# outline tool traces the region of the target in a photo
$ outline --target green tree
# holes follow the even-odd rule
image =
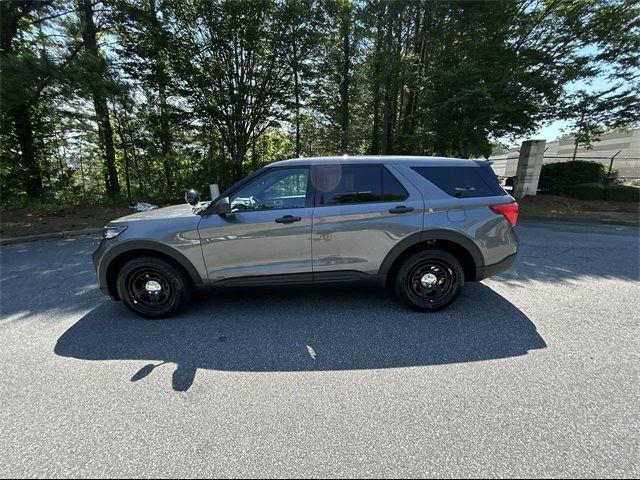
[[[96,25],[94,19],[94,6],[92,0],[78,0],[78,8],[80,27],[85,49],[84,66],[87,84],[92,96],[99,136],[101,145],[104,151],[104,172],[107,194],[118,195],[120,191],[113,138],[113,131],[107,102],[110,96],[107,66],[98,46]]]
[[[233,178],[238,179],[244,175],[244,161],[249,149],[265,130],[285,116],[282,107],[285,95],[287,75],[283,49],[284,38],[280,33],[280,25],[276,20],[276,3],[268,0],[249,2],[216,2],[204,0],[196,0],[174,7],[175,30],[178,48],[175,52],[175,68],[182,78],[182,92],[190,100],[193,111],[203,122],[213,124],[217,129],[231,157],[233,165]]]

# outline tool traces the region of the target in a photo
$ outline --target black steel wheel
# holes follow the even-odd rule
[[[446,251],[435,249],[426,249],[410,256],[402,263],[397,271],[394,281],[394,288],[396,295],[412,308],[423,311],[435,311],[445,307],[455,300],[464,282],[464,273],[460,263],[455,256]]]
[[[153,257],[139,257],[128,262],[119,272],[117,282],[118,293],[123,302],[136,313],[147,318],[164,318],[172,316],[187,305],[192,296],[193,288],[191,281],[182,269],[162,259]]]

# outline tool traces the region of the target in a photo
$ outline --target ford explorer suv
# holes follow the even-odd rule
[[[145,318],[170,317],[185,307],[191,300],[196,286],[232,287],[367,282],[391,288],[402,302],[415,309],[428,312],[442,309],[454,301],[466,281],[478,281],[508,269],[513,263],[519,246],[515,230],[519,205],[500,185],[488,161],[427,157],[389,156],[341,157],[294,159],[273,163],[244,178],[210,202],[200,202],[195,191],[186,192],[187,204],[156,209],[130,215],[110,222],[93,257],[101,290]]]

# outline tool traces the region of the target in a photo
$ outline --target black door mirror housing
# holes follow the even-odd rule
[[[185,198],[186,202],[193,206],[197,206],[200,200],[198,194],[195,190],[191,189],[185,193]]]
[[[215,213],[216,213],[220,215],[225,215],[231,213],[232,209],[229,201],[229,197],[225,197],[221,198],[215,203],[214,208]]]

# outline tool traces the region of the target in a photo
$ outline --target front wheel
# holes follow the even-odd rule
[[[117,280],[117,288],[119,297],[132,311],[144,317],[153,319],[171,317],[188,304],[193,294],[193,287],[186,273],[171,263],[157,257],[140,257],[129,261],[119,272]]]
[[[394,278],[394,290],[397,297],[413,308],[420,311],[435,311],[444,308],[454,301],[464,284],[464,273],[461,265],[457,258],[448,252],[436,249],[426,249],[410,256],[401,264]]]

